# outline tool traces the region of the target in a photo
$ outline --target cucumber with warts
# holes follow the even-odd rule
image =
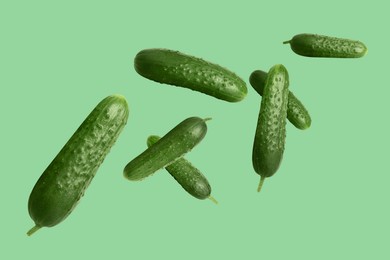
[[[167,49],[146,49],[139,52],[134,59],[134,66],[137,73],[144,77],[157,82],[186,88],[203,93],[228,102],[238,102],[245,98],[247,91],[246,83],[238,76],[229,70],[218,65],[204,60],[200,58],[188,55],[180,52]]]
[[[285,143],[286,131],[286,124],[289,80],[288,73],[286,69],[283,65],[279,64],[272,67],[268,73],[260,108],[252,153],[252,161],[255,172],[261,176],[258,188],[259,192],[266,177],[270,177],[275,174],[279,167],[283,156]]]
[[[170,174],[188,193],[194,197],[202,200],[208,198],[216,203],[216,201],[211,195],[211,187],[206,177],[201,173],[199,169],[183,157],[181,157],[174,162],[164,168],[170,173]],[[160,140],[160,137],[156,135],[152,135],[148,137],[147,142],[148,147],[150,147]]]
[[[366,54],[368,50],[364,43],[359,41],[322,35],[314,34],[309,34],[305,33],[296,35],[290,40],[283,42],[285,44],[290,44],[291,49],[297,54],[302,56],[311,57],[336,58],[357,58],[362,57]]]
[[[288,98],[287,111],[287,119],[297,128],[303,130],[309,128],[311,125],[311,118],[307,110],[298,98],[289,90]],[[260,70],[256,70],[251,73],[249,81],[253,88],[262,96],[267,76],[266,72]]]
[[[175,161],[194,148],[204,137],[207,131],[207,126],[205,122],[210,118],[204,119],[197,117],[190,117],[181,122],[160,139],[157,143],[147,149],[129,162],[125,167],[123,173],[125,178],[132,181],[137,181],[142,180],[158,170],[163,168]]]
[[[42,174],[36,183],[30,195],[28,202],[28,211],[35,224],[33,228],[29,230],[27,234],[30,235],[42,227],[51,227],[60,223],[71,213],[78,203],[92,179],[121,132],[127,122],[129,112],[127,102],[123,96],[117,95],[113,95],[107,97],[100,102],[87,117]]]

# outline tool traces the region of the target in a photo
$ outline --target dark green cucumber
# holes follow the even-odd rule
[[[123,174],[129,180],[135,181],[144,179],[158,170],[165,167],[173,162],[195,147],[204,137],[207,131],[207,126],[205,121],[209,119],[202,119],[198,117],[190,117],[180,123],[171,130],[155,144],[147,149],[127,164],[124,169]]]
[[[171,175],[188,193],[194,197],[199,199],[203,199],[210,198],[213,202],[217,202],[211,195],[211,187],[208,181],[204,175],[194,166],[187,160],[183,156],[174,162],[164,168],[171,174]],[[148,137],[147,142],[148,147],[150,147],[160,140],[160,136],[153,135]]]
[[[246,83],[234,73],[218,65],[205,61],[205,60],[176,51],[165,49],[146,49],[139,52],[134,59],[135,70],[142,76],[151,80],[161,83],[187,88],[196,91],[201,92],[219,99],[231,102],[238,102],[245,98],[247,91]]]
[[[364,56],[367,52],[367,48],[362,42],[354,40],[333,37],[315,34],[299,34],[294,36],[291,40],[283,42],[285,44],[289,43],[293,51],[297,54],[308,57],[316,57],[339,58],[358,58]]]
[[[252,160],[254,169],[261,177],[258,189],[259,192],[266,177],[270,177],[275,174],[279,167],[283,156],[285,143],[286,131],[286,123],[287,111],[289,78],[287,70],[283,65],[279,64],[272,67],[268,73],[260,108],[254,142],[252,156]]]
[[[83,122],[42,174],[35,185],[30,195],[28,203],[28,210],[31,217],[35,223],[35,227],[28,231],[28,235],[32,234],[41,227],[50,227],[56,225],[62,221],[70,214],[77,204],[106,156],[115,142],[127,122],[129,112],[127,102],[123,96],[113,95],[105,98],[98,104]]]
[[[297,128],[303,130],[309,128],[311,124],[311,118],[308,112],[302,103],[295,96],[290,90],[288,96],[287,115],[287,119]],[[249,79],[250,83],[254,89],[258,92],[258,94],[262,96],[267,76],[266,72],[259,70],[257,70],[252,72]]]

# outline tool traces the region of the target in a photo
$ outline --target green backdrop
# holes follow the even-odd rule
[[[390,89],[386,80],[388,55],[388,8],[380,1],[361,2],[332,0],[319,2],[309,1],[193,1],[38,1],[1,1],[0,6],[0,20],[1,158],[1,259],[80,259],[84,258],[151,259],[389,259],[389,185],[388,149],[389,145],[388,100]],[[123,94],[131,107],[127,126],[96,175],[81,202],[66,220],[53,228],[43,228],[29,238],[25,232],[34,225],[27,212],[27,199],[39,176],[94,106],[106,96],[115,93]],[[252,168],[251,151],[261,99],[248,83],[249,74],[256,69],[267,70],[276,63],[284,63],[290,74],[290,89],[305,105],[312,117],[312,127],[304,131],[298,130],[288,123],[285,155],[279,171],[266,181],[260,194],[256,192],[259,177]],[[212,194],[219,201],[218,205],[191,197],[163,169],[141,182],[128,182],[121,173],[125,165],[146,148],[146,137],[151,134],[163,135],[179,122],[190,116],[210,117],[207,136],[187,157],[206,175],[212,186]],[[190,90],[158,84],[140,77],[133,69],[133,58],[139,50],[154,47],[169,48],[200,57],[228,68],[242,77],[248,84],[248,97],[239,103],[228,103]],[[362,40],[370,50],[362,59],[317,59],[298,56],[281,43],[296,34],[305,32]]]

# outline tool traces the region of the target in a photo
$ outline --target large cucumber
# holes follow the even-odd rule
[[[297,128],[303,130],[309,128],[311,124],[311,118],[308,112],[304,106],[298,99],[290,90],[288,96],[287,115],[287,119]],[[267,76],[266,72],[260,70],[256,70],[251,73],[249,81],[253,88],[262,96]]]
[[[146,49],[139,52],[134,59],[135,70],[144,77],[157,82],[188,88],[197,91],[201,92],[219,99],[231,102],[237,102],[242,100],[247,94],[247,90],[245,82],[234,73],[216,64],[211,63],[199,58],[185,54],[180,52],[167,49]]]
[[[129,112],[127,102],[123,96],[115,95],[107,97],[100,102],[87,117],[49,165],[38,180],[33,189],[30,195],[28,203],[28,210],[31,217],[35,221],[35,226],[27,232],[28,236],[32,234],[41,227],[50,227],[56,225],[62,221],[70,214],[77,204],[106,156],[115,142],[127,122]]]
[[[283,155],[285,143],[286,131],[286,124],[288,95],[289,77],[286,69],[283,65],[279,64],[272,67],[268,73],[260,108],[252,155],[252,160],[254,169],[261,177],[259,184],[258,191],[260,191],[265,178],[273,175],[279,168]]]

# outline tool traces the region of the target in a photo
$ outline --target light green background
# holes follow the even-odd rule
[[[1,242],[0,259],[269,259],[389,259],[389,132],[388,43],[388,10],[383,1],[242,1],[220,1],[0,1],[0,12],[1,166],[0,170]],[[193,91],[158,84],[140,77],[133,69],[133,58],[142,48],[161,47],[182,51],[222,65],[237,73],[247,82],[251,72],[256,69],[268,70],[274,64],[283,63],[290,72],[290,88],[309,110],[313,120],[310,130],[300,131],[288,124],[285,155],[280,170],[264,184],[262,194],[255,193],[259,178],[254,172],[251,163],[251,152],[259,107],[260,98],[249,85],[247,99],[238,103],[228,103]],[[131,111],[127,126],[92,182],[80,204],[64,222],[52,228],[43,228],[30,238],[24,233],[34,225],[27,212],[28,196],[37,179],[86,116],[102,98],[115,93],[126,95]],[[146,139],[149,134],[163,134],[188,116],[212,117],[205,139],[187,157],[208,177],[219,205],[190,197],[164,170],[141,182],[132,183],[123,178],[122,170],[126,163],[146,148]],[[361,40],[370,48],[366,57],[359,59],[312,59],[295,55],[282,41],[302,32],[316,33]]]

